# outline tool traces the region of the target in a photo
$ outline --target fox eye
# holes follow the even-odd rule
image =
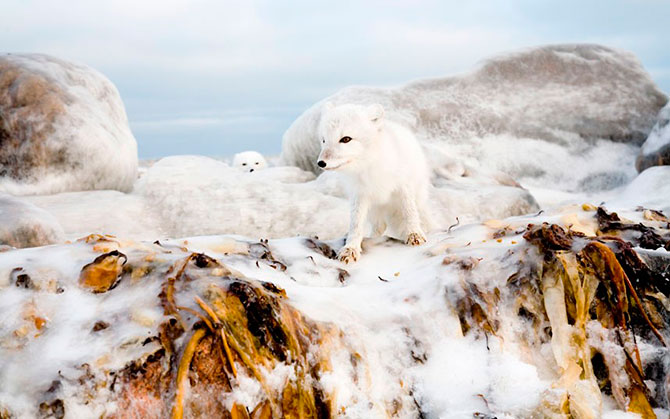
[[[255,165],[258,165],[259,163],[260,162],[255,162]]]
[[[347,143],[351,141],[352,139],[351,137],[347,136],[343,137],[342,137],[339,142],[342,143]]]
[[[246,163],[242,163],[243,166],[246,166],[248,164]]]

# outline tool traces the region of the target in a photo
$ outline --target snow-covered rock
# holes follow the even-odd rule
[[[400,87],[389,88],[355,87],[346,88],[309,108],[286,131],[283,138],[282,162],[317,172],[316,160],[320,147],[316,129],[325,100],[336,103],[382,103],[388,117],[411,128],[425,144],[432,144],[446,153],[475,167],[501,170],[523,183],[553,186],[565,190],[587,189],[594,186],[581,183],[598,176],[606,186],[618,186],[634,176],[633,162],[639,145],[644,141],[653,125],[658,112],[668,99],[656,86],[649,75],[631,53],[596,45],[555,45],[529,49],[493,58],[484,62],[473,72],[456,76],[416,81]]]
[[[666,165],[670,165],[670,104],[668,104],[659,113],[657,122],[642,147],[636,161],[636,167],[639,172],[653,166]]]
[[[0,413],[5,417],[119,417],[128,412],[144,417],[167,417],[181,406],[186,416],[228,417],[231,410],[255,412],[251,417],[289,417],[406,418],[429,417],[617,417],[627,411],[647,417],[668,417],[667,350],[662,343],[670,338],[666,269],[670,261],[667,250],[640,248],[639,229],[668,241],[667,222],[646,220],[644,227],[622,221],[618,228],[603,222],[616,217],[589,206],[574,206],[563,210],[455,227],[451,231],[431,234],[426,245],[415,247],[384,239],[365,241],[362,260],[346,267],[333,257],[342,243],[296,238],[267,241],[225,236],[196,237],[147,243],[94,235],[68,245],[0,252]],[[625,274],[643,277],[626,285]],[[633,302],[632,289],[642,305]]]
[[[0,57],[0,190],[17,195],[42,194],[97,189],[130,190],[137,175],[137,144],[130,130],[122,101],[116,88],[106,77],[89,67],[64,61],[47,55],[33,54],[19,55],[7,54]]]
[[[0,245],[6,245],[19,248],[43,246],[64,241],[65,237],[63,229],[55,218],[49,213],[28,202],[0,192]]]

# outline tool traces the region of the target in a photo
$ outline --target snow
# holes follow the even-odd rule
[[[616,196],[606,202],[607,205],[612,208],[633,208],[640,206],[663,211],[666,215],[670,214],[670,184],[667,179],[670,179],[670,166],[658,166],[649,168],[641,173]]]
[[[213,159],[198,156],[166,157],[151,167],[139,180],[133,192],[147,201],[147,206],[171,237],[199,234],[233,233],[253,237],[277,237],[289,235],[319,235],[332,237],[345,229],[348,218],[348,209],[346,201],[321,194],[308,183],[283,183],[295,179],[290,173],[279,180],[270,179],[263,173],[273,169],[250,173],[241,172]]]
[[[171,156],[145,166],[131,193],[107,190],[71,192],[49,195],[25,196],[24,200],[50,213],[61,224],[67,239],[73,240],[92,233],[107,234],[138,240],[210,234],[237,234],[249,237],[277,238],[291,236],[317,236],[323,239],[339,238],[349,227],[349,200],[342,182],[336,173],[324,173],[317,177],[312,173],[292,166],[275,166],[252,172],[241,171],[220,160],[202,156]],[[467,174],[454,169],[447,158],[433,157],[443,169],[434,179],[430,198],[438,224],[444,226],[455,224],[457,216],[462,222],[504,217],[540,210],[531,194],[515,185],[513,180],[500,174],[467,167]]]
[[[137,175],[137,143],[130,130],[124,107],[116,87],[102,74],[87,66],[72,63],[42,54],[2,54],[0,58],[0,71],[3,75],[3,87],[0,91],[0,111],[3,115],[3,124],[0,129],[15,146],[4,145],[0,152],[0,191],[18,195],[51,194],[60,192],[102,189],[130,190]]]
[[[0,245],[8,245],[14,247],[29,247],[42,246],[63,241],[65,237],[63,229],[56,219],[49,213],[30,203],[10,195],[0,193],[0,238]]]
[[[648,155],[656,152],[661,149],[661,148],[670,144],[670,104],[668,104],[659,112],[658,121],[651,131],[641,150],[641,155]]]
[[[337,390],[336,405],[345,410],[345,417],[380,417],[392,400],[403,400],[399,417],[416,417],[413,396],[429,417],[471,417],[477,412],[505,417],[530,417],[557,377],[551,349],[531,346],[522,340],[525,321],[511,311],[500,314],[505,320],[496,336],[463,335],[455,309],[460,299],[462,281],[487,289],[499,288],[504,294],[508,276],[514,272],[526,246],[520,236],[513,233],[497,241],[489,238],[499,223],[511,226],[512,232],[527,224],[577,219],[587,223],[594,213],[573,206],[559,212],[519,217],[457,227],[450,233],[433,233],[425,246],[411,247],[384,239],[366,240],[361,262],[345,267],[308,247],[305,238],[287,238],[268,242],[274,256],[288,265],[283,273],[244,254],[244,249],[255,242],[241,237],[205,236],[163,241],[160,245],[120,240],[109,245],[127,254],[132,264],[140,263],[148,253],[172,264],[194,251],[207,253],[243,276],[271,282],[286,290],[290,302],[309,318],[339,326],[349,347],[331,353],[332,371],[322,378],[325,391]],[[97,255],[92,243],[78,242],[66,245],[0,253],[0,278],[11,278],[10,272],[18,266],[31,276],[37,291],[15,287],[11,281],[0,283],[0,312],[6,313],[0,328],[0,382],[0,406],[32,416],[39,397],[60,375],[64,394],[74,390],[82,371],[76,366],[89,363],[91,373],[98,378],[153,349],[142,344],[144,337],[157,333],[156,328],[164,317],[157,297],[160,291],[162,270],[138,280],[125,279],[118,287],[104,294],[92,294],[77,286],[78,270]],[[66,409],[87,416],[112,411],[115,399],[104,390],[87,399],[73,394]],[[254,381],[241,376],[229,398],[250,407],[256,406],[260,390]],[[31,330],[25,338],[18,339],[15,333],[33,316],[45,317],[48,326],[42,331]],[[480,259],[469,272],[442,261],[446,257]],[[289,372],[281,366],[265,373],[277,386]],[[195,274],[189,289],[203,291],[209,280]],[[90,329],[100,319],[113,325],[95,334]],[[353,367],[349,358],[353,350],[361,355],[362,365]],[[338,268],[346,268],[349,274],[343,284],[340,280]],[[335,250],[342,245],[341,239],[329,242]],[[501,304],[499,310],[514,310]],[[190,304],[183,297],[178,304]]]
[[[99,417],[114,413],[118,405],[107,385],[83,393],[78,378],[91,373],[99,383],[110,379],[110,373],[155,351],[157,342],[144,343],[165,319],[158,297],[166,268],[194,252],[204,252],[249,280],[269,281],[286,290],[289,303],[309,319],[331,325],[342,331],[342,341],[328,354],[332,368],[320,378],[324,391],[333,393],[336,409],[344,418],[387,417],[390,406],[398,405],[397,417],[473,417],[474,413],[504,418],[533,417],[542,402],[564,390],[555,387],[560,375],[551,344],[535,342],[528,324],[511,305],[497,304],[495,313],[501,320],[497,336],[463,332],[457,310],[470,284],[488,292],[500,288],[502,301],[511,297],[506,281],[530,253],[521,233],[529,223],[557,223],[592,236],[598,225],[588,204],[601,204],[634,222],[647,222],[638,207],[670,212],[670,166],[652,167],[637,175],[633,162],[658,110],[666,101],[636,60],[627,53],[596,46],[553,46],[533,49],[488,60],[471,73],[455,77],[414,82],[396,89],[348,88],[331,96],[330,101],[382,102],[390,116],[413,128],[421,138],[433,171],[430,203],[440,227],[429,235],[427,245],[412,248],[386,238],[365,239],[361,261],[347,266],[314,250],[316,235],[335,251],[342,247],[349,220],[349,202],[337,174],[312,171],[318,146],[311,139],[322,102],[305,112],[285,133],[281,163],[248,172],[233,161],[199,156],[175,156],[141,163],[137,174],[134,145],[116,89],[93,70],[38,56],[11,58],[62,83],[67,73],[89,87],[73,86],[72,115],[88,115],[81,132],[96,138],[100,131],[116,132],[114,147],[73,137],[75,155],[101,169],[114,171],[109,184],[96,183],[98,174],[83,171],[49,172],[38,185],[0,181],[0,188],[25,197],[0,196],[0,414],[6,408],[20,417],[37,417],[37,408],[55,379],[62,383],[54,395],[65,399],[67,417]],[[129,265],[148,267],[146,277],[127,277],[108,293],[93,294],[78,286],[80,269],[105,251],[116,249],[127,255]],[[257,380],[242,373],[224,399],[229,407],[235,401],[252,409],[264,396]],[[44,247],[16,250],[1,245],[20,223],[48,232]],[[598,322],[588,324],[588,344],[609,355],[615,369],[626,361]],[[273,256],[287,265],[284,272],[257,261],[248,250],[266,237]],[[204,291],[213,279],[194,274],[178,303],[195,309],[191,296]],[[270,387],[278,390],[293,372],[285,363],[262,371]],[[84,92],[94,86],[103,90],[107,111],[77,108],[79,102],[95,107]],[[603,418],[636,417],[620,410],[612,397],[603,396]],[[642,360],[650,359],[658,349],[638,338]],[[656,127],[643,147],[644,153],[656,150]],[[31,290],[15,285],[20,274],[31,276]],[[90,234],[112,234],[104,240],[75,240]],[[94,333],[91,328],[101,319],[112,326]],[[493,240],[492,233],[507,225],[509,234]],[[656,408],[658,417],[668,417],[668,410]],[[46,322],[44,329],[36,327],[38,317]],[[103,154],[104,163],[88,157]],[[471,264],[464,270],[458,261]]]
[[[642,171],[650,167],[670,164],[670,104],[668,104],[659,113],[657,122],[652,129],[637,158],[636,163],[636,167],[638,171]]]

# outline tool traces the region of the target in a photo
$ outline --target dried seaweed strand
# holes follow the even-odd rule
[[[196,295],[195,300],[198,304],[211,318],[220,330],[220,335],[228,361],[230,365],[233,376],[237,379],[237,372],[229,345],[226,336],[223,324],[217,315],[213,310],[207,303],[197,296]]]
[[[185,260],[183,264],[175,276],[167,278],[166,299],[168,303],[170,308],[170,312],[165,314],[171,314],[175,316],[180,322],[185,330],[187,326],[177,311],[177,307],[174,298],[174,286],[176,281],[180,280],[189,262],[193,258],[194,254],[190,254]]]
[[[215,328],[214,327],[208,318],[195,310],[188,307],[180,306],[176,306],[177,309],[186,311],[196,316],[205,323],[210,331],[215,332]]]
[[[645,309],[640,300],[633,286],[628,277],[624,273],[624,279],[629,289],[645,320],[652,331],[663,345],[667,348],[668,346],[663,337],[660,333],[655,327],[652,323],[647,314]]]
[[[196,347],[200,340],[205,336],[205,329],[199,329],[195,331],[184,350],[178,369],[177,376],[177,390],[175,403],[172,416],[173,419],[183,419],[183,405],[185,388],[191,363]]]

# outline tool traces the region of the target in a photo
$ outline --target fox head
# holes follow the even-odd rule
[[[233,166],[243,171],[248,172],[253,172],[256,170],[264,169],[267,165],[265,158],[259,153],[255,151],[244,151],[246,152],[237,153],[234,157],[233,162]]]
[[[359,165],[363,163],[370,145],[378,140],[383,121],[384,113],[383,107],[378,104],[368,106],[349,104],[336,106],[328,101],[324,106],[318,130],[321,143],[321,151],[316,164],[324,170],[338,170],[342,171],[353,170]]]

